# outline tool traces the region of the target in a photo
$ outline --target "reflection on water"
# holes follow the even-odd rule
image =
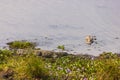
[[[77,53],[86,53],[96,55],[104,51],[107,51],[120,52],[120,44],[118,44],[120,41],[120,36],[119,38],[120,32],[119,26],[120,24],[120,13],[119,9],[120,5],[119,4],[120,0],[99,0],[101,1],[95,0],[45,0],[41,0],[37,1],[33,0],[26,1],[28,0],[12,0],[8,1],[4,0],[0,0],[0,45],[1,47],[5,46],[5,43],[10,41],[17,40],[21,40],[23,39],[35,41],[39,43],[38,47],[40,47],[43,49],[55,50],[58,45],[65,45],[67,51],[69,51],[76,54]],[[90,35],[88,34],[97,36],[97,44],[87,45],[85,43],[85,35]]]

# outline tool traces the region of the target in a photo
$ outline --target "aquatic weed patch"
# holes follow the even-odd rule
[[[48,66],[49,66],[48,68],[50,72],[50,74],[55,76],[56,80],[58,80],[56,79],[62,80],[60,79],[65,80],[65,79],[70,80],[75,79],[76,80],[80,79],[85,80],[83,79],[90,80],[119,80],[120,78],[120,58],[116,56],[116,58],[114,57],[115,58],[99,59],[100,58],[92,59],[84,58],[73,56],[66,56],[68,57],[64,57],[56,59],[54,63],[49,63]],[[115,55],[114,53],[113,55]]]
[[[2,53],[7,57],[3,57],[5,60],[5,61],[3,60],[1,64],[0,62],[0,73],[3,73],[3,75],[6,75],[6,72],[8,75],[11,74],[7,79],[20,80],[27,80],[25,79],[32,80],[36,79],[49,80],[119,80],[120,78],[120,58],[117,54],[109,53],[104,53],[99,56],[95,57],[90,55],[74,55],[70,54],[66,56],[62,56],[57,58],[48,58],[40,56],[33,55],[32,52],[29,54],[23,55],[21,56],[17,55],[13,55],[8,51],[4,51],[0,52]],[[1,78],[0,76],[0,79],[3,79],[3,77]],[[1,58],[2,59],[2,55]]]
[[[9,48],[12,49],[20,49],[31,48],[35,48],[36,44],[36,43],[31,42],[24,40],[20,41],[15,41],[7,43],[8,46],[9,44]]]

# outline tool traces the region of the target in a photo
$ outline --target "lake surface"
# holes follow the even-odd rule
[[[104,51],[108,51],[120,53],[120,0],[0,0],[0,47],[6,46],[5,43],[15,40],[26,40],[35,41],[39,43],[38,47],[42,49],[51,50],[55,50],[58,45],[65,45],[66,50],[72,53],[77,54],[81,53],[88,54],[97,55],[103,52]],[[93,35],[97,37],[97,44],[95,44],[89,45],[85,44],[85,36],[87,35]]]

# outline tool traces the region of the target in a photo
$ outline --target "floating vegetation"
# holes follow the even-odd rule
[[[31,48],[35,48],[36,44],[36,43],[31,42],[24,40],[20,41],[15,41],[7,43],[8,46],[9,44],[9,48],[12,49],[20,49]]]
[[[65,50],[65,46],[64,45],[60,45],[56,48],[63,50]]]

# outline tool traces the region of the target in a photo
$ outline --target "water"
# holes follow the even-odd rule
[[[110,51],[120,53],[120,43],[119,45],[120,39],[120,31],[119,27],[120,23],[120,9],[119,11],[120,5],[120,1],[118,0],[28,0],[0,0],[0,47],[6,46],[5,43],[15,40],[21,40],[23,39],[35,41],[39,43],[38,47],[49,50],[55,50],[58,45],[65,45],[67,51],[76,54],[82,53],[87,54],[97,55],[103,52],[104,51]],[[93,35],[97,36],[97,40],[98,44],[93,44],[90,46],[85,44],[85,36],[88,35]]]

